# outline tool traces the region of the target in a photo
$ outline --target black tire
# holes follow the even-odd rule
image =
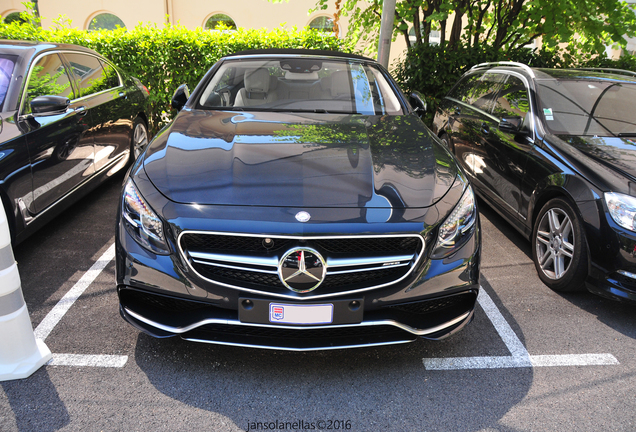
[[[441,141],[444,143],[448,150],[452,153],[454,153],[454,149],[449,136],[445,133],[443,133],[440,137]]]
[[[132,161],[136,160],[139,156],[145,149],[148,144],[148,130],[144,120],[139,117],[135,119],[133,126],[133,130],[131,144],[131,151]]]
[[[535,220],[532,237],[532,254],[536,269],[540,278],[549,288],[559,292],[571,292],[583,290],[588,271],[588,251],[583,228],[577,213],[569,202],[562,198],[554,198],[547,202],[542,208]]]

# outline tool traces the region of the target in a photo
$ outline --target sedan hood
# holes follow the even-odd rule
[[[603,137],[583,136],[558,136],[564,141],[594,160],[599,168],[615,173],[617,171],[624,176],[631,177],[631,181],[636,181],[636,138]]]
[[[378,116],[211,111],[182,110],[170,127],[161,132],[147,151],[144,167],[149,178],[160,192],[175,203],[293,207],[347,207],[414,208],[431,206],[445,194],[455,180],[457,168],[453,158],[416,116]]]

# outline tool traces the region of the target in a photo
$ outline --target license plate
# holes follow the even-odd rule
[[[270,303],[269,312],[269,320],[273,323],[300,324],[330,324],[333,320],[333,304],[311,305],[295,305]]]

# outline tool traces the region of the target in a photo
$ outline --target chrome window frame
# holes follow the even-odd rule
[[[102,60],[112,66],[116,72],[119,79],[119,86],[115,87],[75,99],[71,99],[71,104],[111,91],[115,89],[124,88],[123,79],[118,69],[109,61],[100,56],[90,53],[79,51],[67,50],[55,50],[43,52],[35,57],[28,66],[28,73],[24,82],[22,91],[18,103],[18,118],[19,118],[25,115],[32,115],[30,114],[24,114],[24,105],[31,76],[33,72],[33,67],[42,58],[48,55],[69,53],[76,54],[83,54],[96,58],[101,64]],[[75,93],[75,79],[71,76],[68,73],[67,61],[65,57],[60,57],[61,61],[65,68],[68,77]]]

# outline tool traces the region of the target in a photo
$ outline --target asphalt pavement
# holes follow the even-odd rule
[[[530,244],[484,204],[480,203],[483,235],[482,290],[474,321],[460,333],[439,342],[422,340],[409,344],[375,348],[298,353],[199,344],[174,338],[159,340],[142,334],[122,320],[118,313],[112,253],[116,209],[122,176],[109,181],[15,249],[25,298],[35,330],[54,354],[53,361],[26,379],[0,383],[0,431],[242,431],[251,430],[467,431],[636,431],[636,306],[614,302],[587,293],[561,294],[550,291],[538,278],[530,257]]]

